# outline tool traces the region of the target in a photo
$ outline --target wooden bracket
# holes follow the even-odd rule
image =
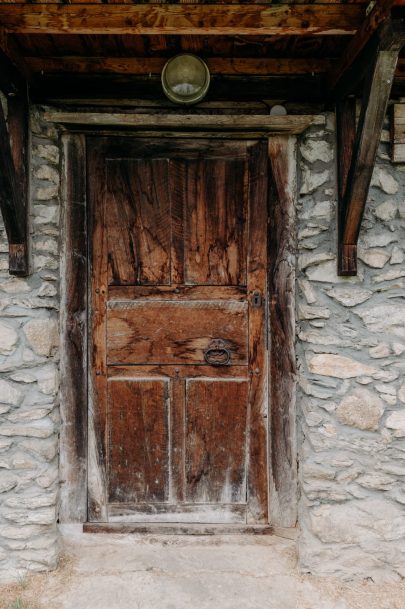
[[[0,103],[0,207],[9,244],[9,272],[13,275],[25,276],[29,274],[28,262],[27,193],[27,157],[28,135],[28,100],[26,91],[8,96],[8,119],[7,123],[2,105]]]
[[[336,105],[336,118],[338,161],[338,275],[352,276],[357,274],[357,243],[382,130],[400,49],[405,42],[403,22],[399,24],[389,21],[381,26],[370,42],[373,52],[370,54],[370,46],[366,46],[363,55],[360,59],[361,74],[366,73],[363,82],[363,95],[360,114],[356,128],[355,99],[348,97],[338,98]],[[368,58],[366,63],[364,57]]]

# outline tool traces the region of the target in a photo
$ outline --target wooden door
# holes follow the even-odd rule
[[[266,307],[267,148],[263,141],[199,139],[182,139],[88,138],[88,181],[91,240],[91,329],[90,359],[89,522],[268,523]]]

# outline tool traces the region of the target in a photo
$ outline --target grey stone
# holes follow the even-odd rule
[[[365,474],[357,478],[356,481],[362,487],[374,490],[390,490],[395,483],[395,479],[389,476],[374,472]]]
[[[372,367],[357,361],[349,357],[332,354],[318,354],[308,356],[308,368],[311,373],[335,377],[344,379],[359,376],[372,374],[376,372],[376,369]]]
[[[369,299],[372,296],[373,292],[369,290],[359,288],[349,287],[345,287],[335,287],[327,290],[327,294],[331,297],[345,306],[352,307],[362,303]]]
[[[323,161],[324,163],[328,163],[333,160],[334,154],[333,148],[331,147],[329,143],[324,140],[319,140],[319,141],[307,138],[306,138],[300,147],[301,154],[303,158],[312,164],[317,161]]]
[[[390,261],[390,264],[393,265],[398,264],[402,264],[404,261],[405,257],[403,249],[396,246],[394,246],[392,250]]]
[[[377,208],[373,211],[376,217],[384,221],[389,221],[394,219],[398,212],[398,206],[395,201],[388,200],[383,203],[377,206]]]
[[[357,309],[354,311],[363,321],[371,332],[389,334],[397,336],[401,338],[405,338],[405,305],[396,304],[382,304],[367,308]]]
[[[398,393],[398,397],[401,402],[405,403],[405,383],[403,383],[399,389]]]
[[[363,430],[374,431],[378,429],[380,420],[384,411],[384,406],[382,400],[374,393],[364,388],[359,388],[354,390],[351,394],[343,398],[337,408],[336,412],[338,420],[343,424],[356,427]]]
[[[56,145],[48,144],[44,145],[40,144],[36,148],[35,152],[41,158],[50,162],[54,164],[59,164],[59,149]]]
[[[376,186],[388,194],[397,194],[399,187],[397,180],[389,173],[381,167],[376,167],[373,173],[371,184],[372,186]]]
[[[375,347],[370,348],[369,350],[369,354],[372,358],[376,359],[388,357],[390,355],[391,351],[389,345],[386,343],[381,343]]]
[[[40,201],[46,201],[51,200],[57,197],[59,193],[59,189],[57,185],[49,185],[51,186],[42,187],[38,187],[36,190],[35,194],[35,198]]]
[[[315,173],[306,167],[304,167],[302,173],[302,179],[300,191],[301,194],[308,194],[313,192],[322,185],[326,183],[330,176],[330,172],[327,170],[319,173]]]
[[[299,304],[298,309],[298,313],[299,319],[303,320],[316,319],[328,319],[330,316],[330,312],[328,308],[324,307],[319,307],[308,305],[303,304]]]
[[[48,165],[42,165],[34,171],[34,175],[37,179],[44,180],[52,182],[56,185],[59,185],[59,172],[54,168]]]
[[[371,248],[366,250],[359,248],[358,253],[358,258],[368,265],[373,268],[383,268],[389,259],[390,258],[390,254],[384,250],[380,249]]]
[[[305,279],[302,278],[298,280],[298,283],[303,293],[306,300],[307,304],[314,304],[316,301],[316,296],[314,291],[310,283]]]
[[[49,356],[51,355],[58,345],[59,341],[57,324],[54,319],[34,319],[25,324],[24,328],[24,332],[29,342],[33,349],[38,355]]]
[[[4,323],[0,323],[0,355],[7,355],[14,352],[18,339],[17,333],[14,328]]]
[[[12,384],[4,380],[0,379],[0,403],[10,404],[14,405],[18,405],[23,399],[23,395],[21,391],[16,387]]]
[[[405,437],[405,411],[399,411],[397,412],[392,412],[388,417],[386,423],[386,427],[390,429],[394,430],[394,435],[397,437]]]

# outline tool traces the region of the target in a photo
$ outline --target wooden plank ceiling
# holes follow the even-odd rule
[[[53,0],[37,2],[18,2],[0,0],[0,47],[28,78],[33,86],[33,90],[42,91],[45,98],[53,92],[62,96],[80,88],[85,95],[93,89],[96,96],[101,94],[103,87],[114,86],[117,93],[127,84],[144,80],[145,91],[155,92],[153,87],[167,58],[182,52],[192,52],[206,59],[212,74],[217,98],[225,95],[224,77],[237,82],[247,76],[256,79],[256,90],[260,92],[260,81],[271,78],[275,98],[317,101],[325,97],[327,88],[335,85],[353,57],[353,49],[349,48],[357,32],[364,30],[360,41],[366,43],[370,35],[391,8],[405,5],[405,0],[379,0],[373,11],[373,19],[365,26],[368,3],[362,0],[297,2],[267,0],[259,2],[239,3],[231,0],[216,2],[138,2],[109,0]],[[395,83],[405,89],[405,61],[399,60]],[[253,95],[253,89],[244,92],[235,84],[240,96]]]

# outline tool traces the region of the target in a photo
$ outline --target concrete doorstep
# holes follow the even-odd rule
[[[63,541],[65,556],[58,570],[46,575],[34,575],[22,586],[8,587],[0,597],[0,608],[11,609],[124,609],[378,609],[405,609],[405,583],[375,584],[371,582],[345,582],[331,578],[320,578],[299,575],[297,568],[295,541],[274,536],[246,536],[236,535],[208,537],[175,536],[83,534],[76,526],[63,528]],[[21,605],[15,604],[19,597]]]

